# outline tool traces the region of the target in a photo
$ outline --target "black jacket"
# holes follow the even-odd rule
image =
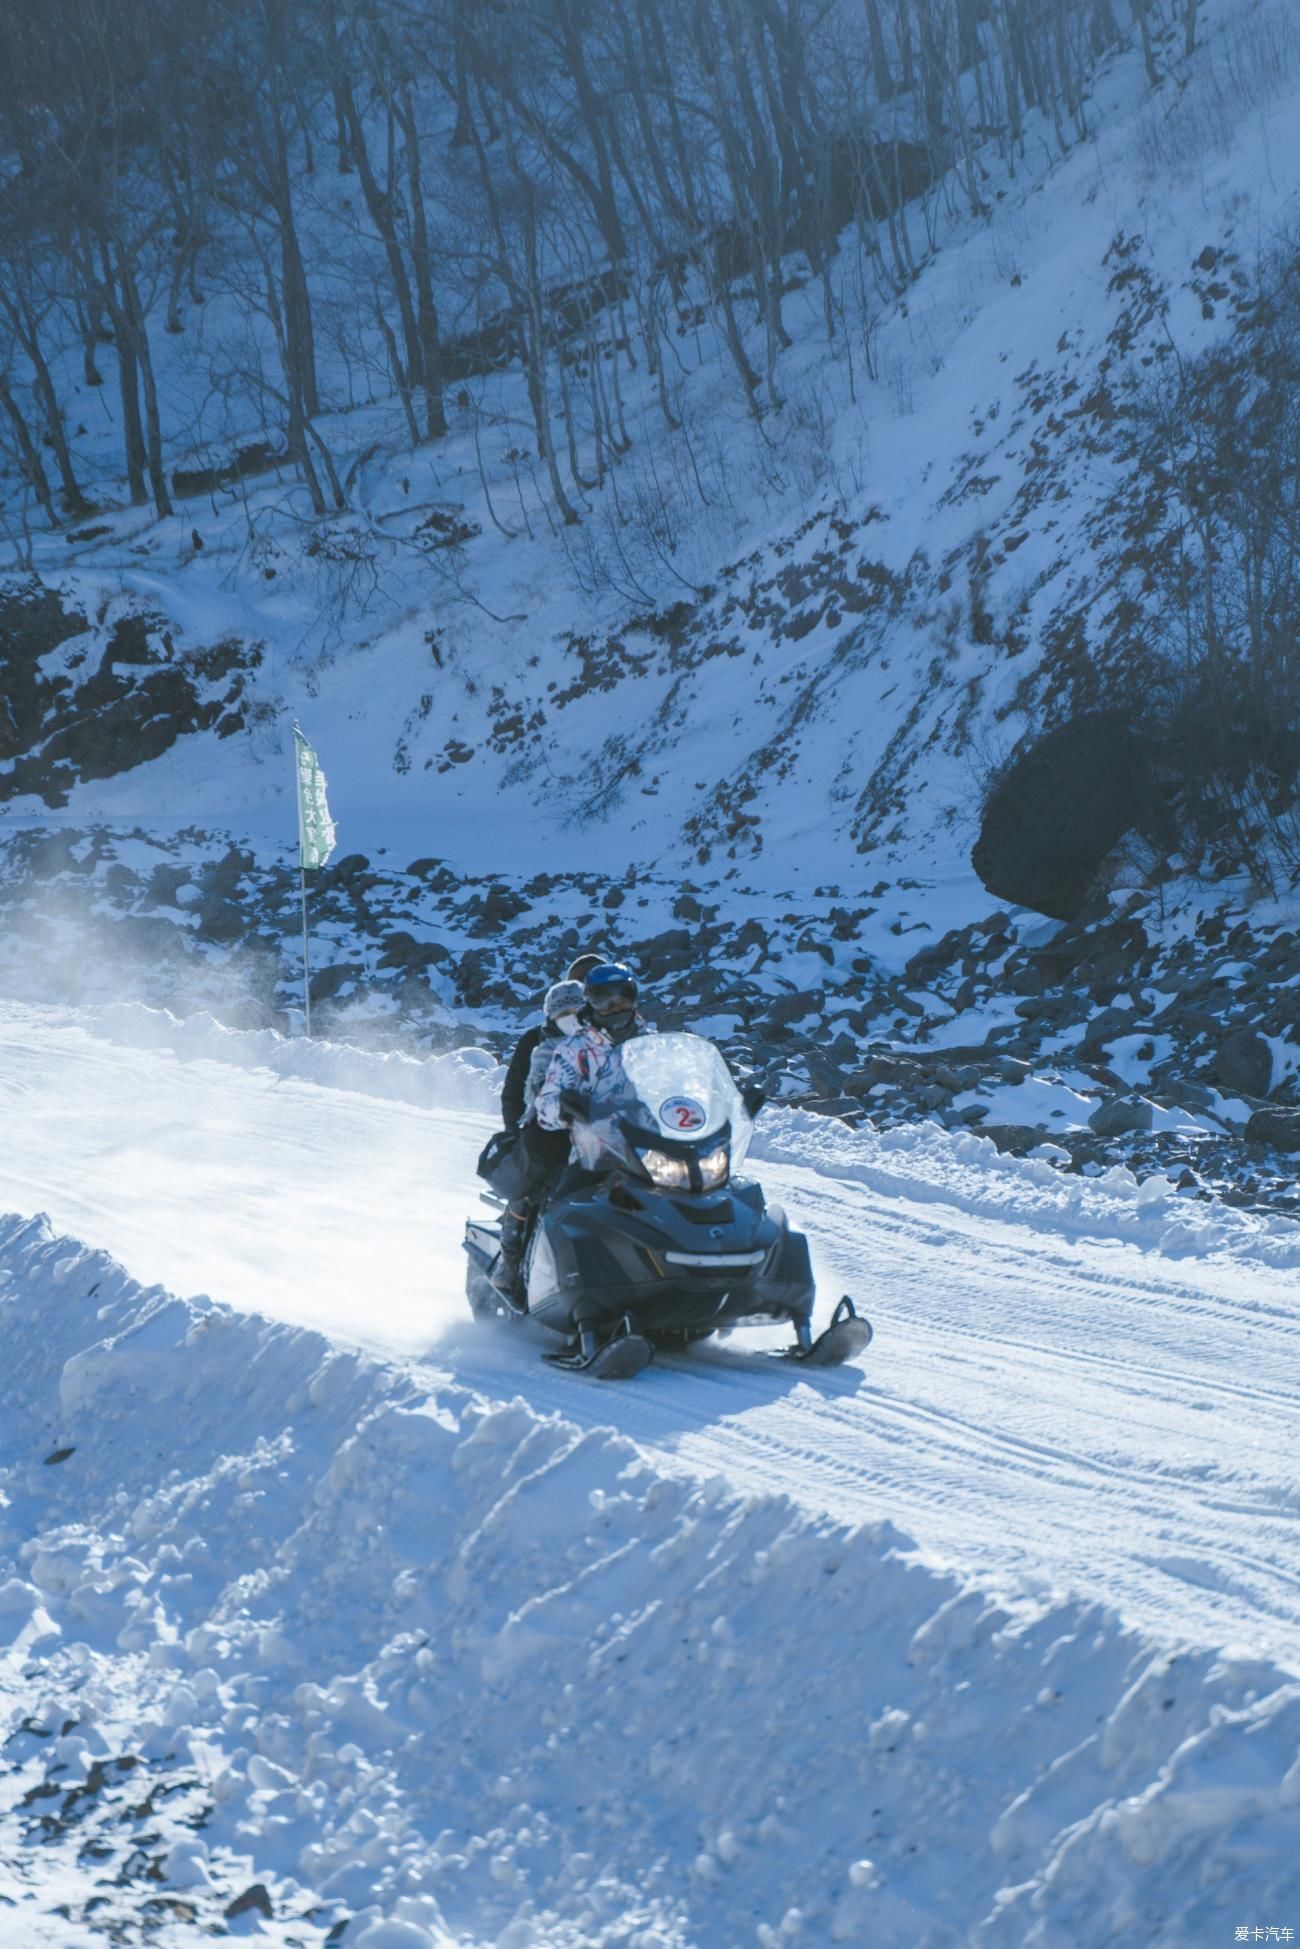
[[[546,1032],[547,1025],[539,1024],[525,1031],[518,1043],[509,1063],[501,1097],[501,1111],[505,1128],[512,1129],[519,1127],[525,1112],[525,1087],[533,1054]]]

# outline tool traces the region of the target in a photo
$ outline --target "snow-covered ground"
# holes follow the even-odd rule
[[[0,1454],[0,1701],[10,1735],[1,1818],[0,1942],[89,1945],[114,1915],[161,1920],[167,1944],[185,1945],[256,1881],[268,1892],[228,1926],[314,1945],[348,1914],[345,1947],[785,1944],[1208,1944],[1300,1920],[1300,1511],[1293,1454],[1300,1327],[1300,1235],[1284,1222],[1187,1205],[1162,1181],[1072,1179],[938,1130],[877,1136],[779,1112],[757,1149],[763,1182],[811,1232],[824,1303],[852,1289],[878,1325],[862,1367],[813,1378],[728,1345],[657,1365],[621,1390],[553,1373],[526,1334],[473,1328],[464,1314],[459,1238],[493,1075],[472,1053],[429,1064],[240,1035],[131,1008],[81,1013],[7,1003],[0,1012],[0,1076],[9,1140],[1,1166],[0,1327],[7,1404]]]

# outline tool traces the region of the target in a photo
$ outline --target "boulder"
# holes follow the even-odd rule
[[[1081,1046],[1087,1051],[1107,1046],[1116,1039],[1139,1032],[1145,1025],[1135,1011],[1110,1006],[1093,1015],[1085,1024]]]
[[[1244,1028],[1233,1031],[1218,1045],[1212,1064],[1215,1079],[1221,1087],[1235,1094],[1251,1097],[1266,1097],[1270,1091],[1272,1079],[1272,1053],[1268,1044],[1256,1031]]]
[[[154,906],[178,904],[177,895],[181,888],[191,884],[190,868],[159,863],[152,870],[147,888],[147,898]]]
[[[240,939],[252,922],[246,918],[242,909],[233,901],[210,894],[197,906],[197,930],[204,939],[216,943],[229,943]]]
[[[984,886],[996,896],[1064,921],[1082,910],[1104,859],[1129,831],[1160,832],[1164,822],[1164,801],[1155,781],[1152,749],[1132,728],[1127,712],[1110,709],[1084,713],[1048,732],[1022,752],[993,787],[984,808],[972,861]]]
[[[407,930],[395,929],[386,935],[378,964],[382,968],[422,969],[447,962],[451,959],[450,950],[440,942],[418,942]]]
[[[1300,1154],[1300,1109],[1272,1107],[1253,1112],[1243,1133],[1247,1142],[1276,1149],[1291,1154]]]
[[[824,998],[821,990],[779,995],[773,998],[758,1017],[757,1026],[769,1030],[786,1026],[805,1017],[822,1006]]]
[[[998,1151],[1017,1156],[1023,1156],[1047,1140],[1047,1132],[1042,1127],[1019,1124],[995,1124],[983,1123],[980,1128],[979,1134],[993,1142]]]
[[[358,963],[344,962],[330,965],[312,972],[310,979],[310,995],[313,1004],[323,1003],[335,999],[343,990],[364,980],[364,970]]]
[[[1098,1136],[1106,1138],[1147,1131],[1152,1128],[1154,1115],[1151,1104],[1142,1099],[1124,1098],[1113,1098],[1101,1104],[1088,1118],[1089,1128]]]

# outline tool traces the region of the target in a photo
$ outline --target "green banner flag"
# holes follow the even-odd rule
[[[294,729],[301,866],[305,869],[319,868],[326,863],[336,844],[336,833],[327,803],[325,778],[315,753],[296,723]]]

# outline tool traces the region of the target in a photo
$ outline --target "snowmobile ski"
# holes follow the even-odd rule
[[[806,1345],[798,1345],[787,1350],[783,1357],[813,1366],[829,1366],[841,1364],[866,1348],[872,1340],[873,1332],[870,1322],[857,1313],[850,1298],[846,1295],[841,1298],[826,1329]]]
[[[583,1373],[593,1378],[607,1380],[629,1379],[641,1372],[653,1359],[653,1349],[649,1341],[637,1334],[624,1322],[621,1329],[602,1343],[597,1343],[589,1330],[572,1346],[543,1356],[549,1363],[568,1371]]]

